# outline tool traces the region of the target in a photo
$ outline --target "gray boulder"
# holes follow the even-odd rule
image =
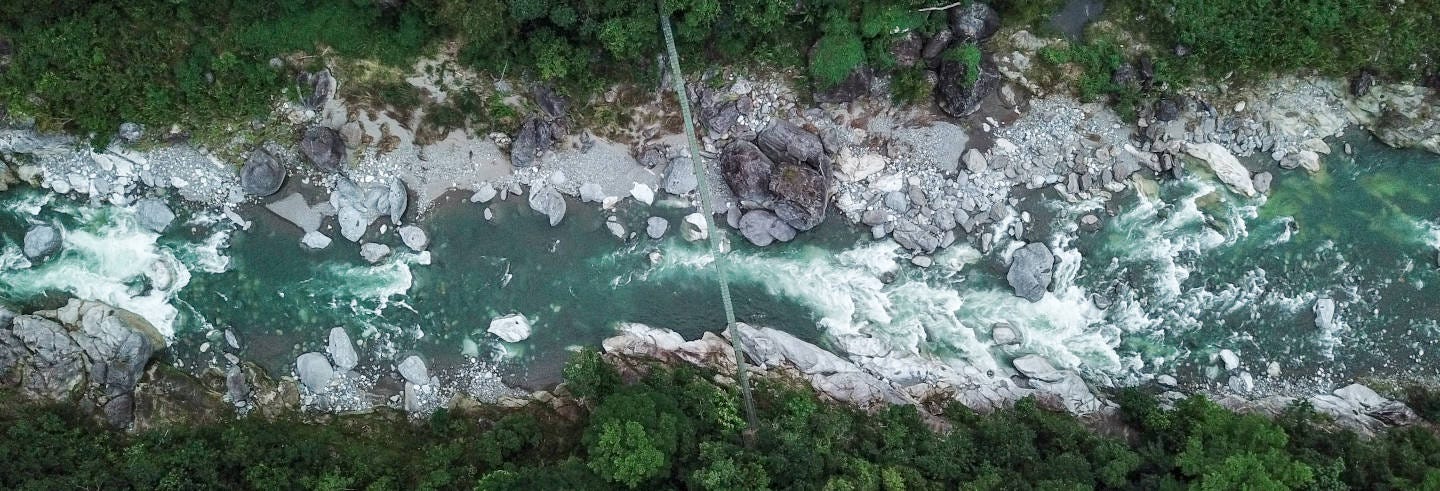
[[[319,170],[328,173],[335,173],[340,172],[346,158],[346,149],[344,140],[338,131],[324,126],[316,126],[307,130],[302,137],[299,145],[301,152],[309,162]]]
[[[408,191],[403,181],[398,178],[394,178],[390,183],[388,190],[389,205],[388,212],[392,224],[399,225],[402,223],[402,219],[408,207]]]
[[[792,123],[777,118],[771,125],[758,134],[756,142],[760,150],[774,162],[780,163],[791,162],[805,164],[816,170],[824,170],[828,165],[828,159],[825,154],[822,141],[819,137]]]
[[[418,355],[410,355],[403,359],[397,366],[397,370],[404,379],[409,382],[416,385],[429,385],[430,379],[427,367],[424,361]]]
[[[568,108],[568,101],[563,97],[553,91],[550,87],[543,85],[537,85],[534,90],[534,98],[535,102],[550,120],[558,120],[566,117]]]
[[[28,230],[23,240],[23,252],[26,257],[32,260],[37,260],[51,255],[59,251],[62,241],[62,237],[58,228],[47,224],[35,225]]]
[[[771,208],[778,217],[791,227],[800,231],[808,230],[820,224],[825,218],[828,201],[828,181],[821,173],[810,167],[792,164],[783,164],[776,169],[770,180],[769,189],[776,199]]]
[[[1319,298],[1313,306],[1313,311],[1316,317],[1314,323],[1317,328],[1326,331],[1334,329],[1334,319],[1336,308],[1336,304],[1334,300],[1330,298]]]
[[[344,328],[340,327],[331,328],[328,339],[327,351],[334,363],[334,365],[342,371],[348,371],[354,368],[358,365],[358,354],[353,343]]]
[[[428,236],[423,230],[416,226],[411,225],[400,227],[397,231],[403,243],[408,247],[416,251],[424,251],[428,246]]]
[[[562,194],[552,186],[532,186],[528,201],[530,208],[547,216],[551,226],[556,226],[564,218],[566,211],[566,203]]]
[[[1043,298],[1051,282],[1054,263],[1054,258],[1048,247],[1040,243],[1030,243],[1015,251],[1007,275],[1007,281],[1014,289],[1016,295],[1032,302],[1037,302]]]
[[[1046,358],[1038,355],[1030,354],[1014,359],[1011,363],[1018,372],[1028,378],[1045,381],[1055,382],[1063,379],[1063,374],[1056,370]]]
[[[970,148],[963,154],[962,159],[968,171],[972,173],[977,173],[985,171],[988,167],[988,162],[982,153],[978,149]]]
[[[777,240],[786,241],[792,240],[796,234],[795,230],[773,213],[766,210],[752,210],[745,213],[739,220],[739,228],[741,233],[748,241],[757,246],[767,246]]]
[[[325,355],[317,352],[307,352],[296,358],[296,372],[302,384],[313,393],[320,393],[325,391],[335,375],[333,367]]]
[[[669,225],[668,221],[666,219],[659,217],[651,217],[647,219],[646,234],[653,239],[660,239],[668,229]]]
[[[250,154],[241,170],[240,178],[242,190],[248,194],[263,197],[272,195],[278,191],[286,178],[287,172],[277,159],[262,149],[256,149]]]
[[[385,244],[371,243],[361,244],[360,251],[362,258],[371,264],[376,264],[392,253],[391,248]]]
[[[157,233],[163,233],[176,217],[173,211],[166,205],[164,201],[156,198],[146,198],[138,201],[136,205],[136,220],[142,227]]]
[[[698,184],[693,168],[693,161],[687,157],[672,159],[667,169],[663,185],[665,191],[678,196],[696,191]]]
[[[775,165],[756,145],[745,141],[737,141],[726,146],[720,157],[722,175],[734,195],[741,201],[742,205],[753,208],[766,208],[775,198],[770,189],[771,179]]]
[[[983,42],[991,38],[1000,28],[1000,18],[997,12],[986,3],[978,2],[972,2],[962,7],[950,9],[950,29],[958,40],[977,43]]]

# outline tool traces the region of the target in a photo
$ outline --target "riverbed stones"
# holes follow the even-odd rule
[[[397,370],[404,380],[410,383],[421,386],[430,384],[430,379],[426,363],[417,355],[408,355],[397,364]]]
[[[1054,263],[1054,258],[1048,247],[1041,243],[1029,243],[1014,252],[1006,277],[1008,282],[1013,288],[1016,295],[1032,302],[1037,302],[1043,298],[1051,282]]]
[[[323,393],[334,377],[335,373],[330,362],[323,353],[316,352],[308,352],[300,355],[296,361],[296,372],[303,386],[313,393]]]
[[[352,341],[345,329],[341,327],[335,327],[330,330],[328,338],[327,350],[336,368],[342,371],[348,371],[354,368],[358,365],[358,354]]]
[[[299,146],[302,154],[316,169],[326,173],[339,173],[346,158],[346,148],[344,139],[338,131],[324,126],[316,126],[307,130],[302,137]]]
[[[157,198],[145,198],[138,201],[136,205],[136,222],[144,228],[157,233],[163,233],[176,217],[164,201]]]
[[[487,332],[495,335],[502,340],[509,343],[514,343],[526,340],[530,337],[532,330],[531,324],[525,316],[518,314],[512,314],[493,319],[490,323]]]
[[[399,228],[397,231],[403,243],[409,248],[418,252],[423,251],[428,247],[428,237],[424,230],[414,225],[408,225]]]
[[[240,178],[242,190],[246,193],[255,196],[264,197],[272,195],[279,190],[287,175],[286,170],[275,157],[263,149],[255,149],[249,156],[242,168]]]
[[[365,243],[360,246],[360,254],[365,261],[371,264],[377,264],[391,254],[392,250],[388,245],[376,243]]]
[[[62,243],[61,231],[53,225],[41,224],[32,227],[28,230],[23,240],[22,252],[30,260],[38,260],[49,256],[59,251]]]
[[[468,200],[473,203],[487,203],[496,197],[498,192],[492,184],[488,183],[485,183],[480,185],[471,198]]]
[[[647,236],[653,239],[660,239],[668,229],[670,223],[665,218],[659,217],[649,217],[647,220],[646,230]]]
[[[1247,197],[1253,197],[1256,193],[1250,173],[1227,148],[1217,143],[1211,142],[1209,143],[1187,143],[1184,148],[1185,152],[1208,165],[1220,180],[1233,191]]]

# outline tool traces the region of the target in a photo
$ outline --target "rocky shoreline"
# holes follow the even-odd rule
[[[807,109],[785,84],[735,75],[690,84],[702,123],[710,183],[731,228],[757,247],[788,241],[826,219],[832,198],[839,215],[910,251],[911,264],[929,268],[936,252],[959,242],[1003,251],[1016,295],[1035,302],[1050,289],[1055,247],[1031,232],[1032,216],[1020,206],[1027,193],[1053,189],[1066,199],[1108,201],[1142,180],[1178,177],[1190,166],[1201,165],[1238,195],[1265,195],[1276,171],[1320,171],[1320,155],[1338,151],[1325,140],[1360,126],[1391,146],[1440,152],[1440,124],[1433,90],[1412,85],[1286,77],[1234,91],[1220,83],[1166,96],[1128,123],[1111,108],[1046,91],[1033,82],[1037,50],[1054,42],[1020,31],[1002,33],[984,10],[965,9],[945,32],[911,44],[900,60],[934,67],[941,114],[883,103],[884,84],[859,74]],[[321,70],[307,77],[317,96],[275,108],[298,139],[213,151],[184,143],[154,144],[140,127],[123,127],[117,144],[96,153],[72,137],[40,134],[22,123],[0,129],[0,154],[6,155],[0,186],[22,181],[62,194],[86,195],[94,203],[143,204],[149,227],[163,232],[175,215],[162,202],[143,200],[168,188],[191,203],[217,210],[238,228],[249,228],[254,213],[272,213],[299,227],[303,247],[324,249],[337,237],[361,244],[363,258],[373,264],[391,252],[377,239],[391,233],[429,264],[424,216],[441,193],[464,189],[478,206],[520,195],[553,226],[564,220],[568,196],[611,210],[628,198],[648,206],[665,198],[696,205],[696,184],[680,135],[651,120],[637,122],[630,145],[571,130],[566,100],[539,86],[527,98],[537,108],[514,135],[452,132],[435,142],[416,137],[405,118],[331,98],[342,81]],[[833,353],[774,329],[745,327],[740,330],[748,358],[765,368],[791,373],[836,400],[861,405],[957,399],[976,409],[994,408],[1033,394],[1053,399],[1053,405],[1081,415],[1114,409],[1082,376],[1033,355],[1015,359],[1006,374],[935,359],[914,348],[896,349],[862,333],[831,333]],[[116,425],[127,425],[145,404],[135,400],[149,360],[166,346],[141,319],[104,305],[75,301],[61,309],[4,319],[0,373],[36,397],[59,400],[77,396]],[[344,413],[389,406],[421,415],[464,396],[487,404],[548,396],[506,389],[491,372],[459,370],[440,378],[416,355],[400,357],[394,367],[360,365],[347,334],[331,331],[327,353],[306,353],[296,360],[295,380],[272,380],[236,357],[223,370],[226,403],[243,412],[275,406]],[[723,372],[735,362],[723,338],[713,335],[687,342],[671,331],[630,324],[603,346],[617,356],[699,364]],[[1360,386],[1305,397],[1320,410],[1361,431],[1414,421],[1414,414]],[[694,213],[677,225],[652,216],[644,230],[628,230],[614,220],[606,226],[616,237],[661,237],[675,229],[688,240],[704,239],[703,218]],[[939,57],[942,50],[965,42],[986,47],[976,84],[960,84],[967,68]],[[37,262],[56,252],[60,229],[37,223],[25,238],[25,255]],[[1214,394],[1230,406],[1275,412],[1291,399],[1277,394],[1250,399]],[[1248,372],[1223,357],[1217,360],[1239,395],[1249,393]],[[975,328],[1001,345],[1017,337],[1006,325]],[[419,69],[410,83],[445,93]],[[1088,214],[1078,226],[1095,227],[1108,217]],[[491,325],[505,336],[518,336],[515,325]],[[1256,168],[1252,155],[1268,155],[1270,163]],[[1174,388],[1174,379],[1161,376],[1151,382]]]

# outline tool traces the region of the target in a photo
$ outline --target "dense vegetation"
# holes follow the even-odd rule
[[[169,428],[132,435],[108,431],[63,407],[37,407],[0,399],[0,488],[13,489],[525,489],[917,489],[1440,489],[1440,440],[1427,428],[1396,429],[1368,441],[1349,433],[1328,430],[1324,419],[1299,406],[1278,420],[1233,414],[1202,398],[1186,399],[1168,411],[1139,391],[1121,395],[1125,421],[1135,432],[1129,441],[1100,436],[1067,414],[1047,411],[1029,399],[1008,410],[982,416],[952,403],[942,419],[928,421],[911,406],[888,407],[873,414],[818,401],[810,391],[772,382],[761,384],[756,393],[761,416],[759,432],[748,443],[733,391],[692,368],[656,368],[640,380],[626,384],[614,368],[590,351],[577,356],[566,369],[567,387],[583,400],[577,411],[557,411],[540,404],[516,410],[489,409],[477,412],[439,412],[418,425],[379,416],[343,417],[322,425],[248,418],[217,425]]]

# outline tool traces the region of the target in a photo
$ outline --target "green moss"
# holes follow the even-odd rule
[[[978,46],[969,43],[947,49],[941,56],[948,60],[961,63],[966,68],[964,81],[969,86],[973,86],[978,82],[980,75],[980,65],[983,54]]]

